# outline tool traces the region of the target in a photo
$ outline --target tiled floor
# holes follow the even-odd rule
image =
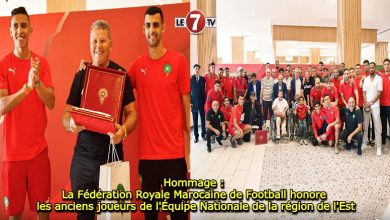
[[[223,141],[223,147],[213,143],[211,153],[207,152],[206,142],[201,140],[195,144],[191,139],[191,179],[209,179],[224,180],[225,186],[224,190],[229,191],[236,189],[240,191],[245,191],[245,189],[250,189],[259,190],[261,184],[260,182],[262,177],[263,165],[267,146],[277,145],[269,141],[267,145],[254,145],[254,140],[243,145],[238,145],[236,149],[231,148],[229,140]],[[191,219],[247,219],[264,219],[260,214],[251,212],[247,213],[213,213],[199,212],[197,213],[191,213]],[[296,147],[296,143],[294,144],[287,141],[281,141],[278,144],[284,147]],[[376,153],[371,149],[367,154],[372,154],[371,159]],[[334,155],[333,150],[328,147],[329,154]],[[386,159],[390,159],[390,155],[382,155]],[[280,219],[276,215],[266,218],[273,218]],[[283,167],[283,162],[280,161],[279,165]],[[356,154],[352,158],[359,158]],[[297,218],[291,214],[290,218]],[[331,160],[338,157],[330,157]],[[390,216],[390,204],[388,208]],[[341,152],[340,154],[347,153],[351,152]],[[389,180],[390,178],[390,169],[389,171]],[[221,190],[220,188],[215,190]]]

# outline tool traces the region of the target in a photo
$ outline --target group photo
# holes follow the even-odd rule
[[[314,192],[327,192],[326,202],[344,201],[356,204],[356,211],[307,212],[303,211],[293,214],[287,211],[266,212],[209,213],[197,212],[190,215],[194,219],[387,219],[390,210],[389,141],[390,136],[388,108],[389,104],[389,34],[387,25],[383,23],[388,17],[386,10],[388,3],[384,1],[369,2],[364,0],[296,1],[217,1],[206,2],[198,0],[190,7],[205,11],[205,17],[217,17],[217,28],[207,28],[200,34],[191,37],[191,62],[191,179],[214,179],[225,182],[223,190],[245,192],[249,189],[256,191],[278,191],[282,189]],[[251,205],[265,201],[244,200]],[[292,205],[311,201],[291,201]],[[286,201],[272,201],[280,205]]]

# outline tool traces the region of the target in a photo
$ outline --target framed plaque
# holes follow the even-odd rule
[[[80,108],[72,107],[71,114],[76,123],[77,124],[85,126],[89,130],[105,134],[108,132],[115,132],[114,123],[118,123],[121,115],[123,93],[126,79],[126,72],[122,72],[117,70],[106,68],[91,65],[87,65],[86,71],[82,96],[81,104]]]

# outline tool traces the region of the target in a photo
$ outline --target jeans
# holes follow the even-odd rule
[[[307,135],[307,130],[306,121],[304,120],[298,120],[299,135],[300,135],[302,139],[306,139]]]

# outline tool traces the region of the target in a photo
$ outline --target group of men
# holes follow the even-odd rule
[[[63,127],[68,131],[78,135],[71,164],[70,179],[75,196],[78,190],[98,190],[100,165],[107,163],[107,156],[111,141],[115,146],[120,160],[124,159],[123,146],[122,142],[137,125],[143,135],[139,135],[139,173],[142,190],[146,192],[159,192],[165,179],[186,180],[189,167],[189,134],[189,119],[190,91],[189,82],[190,78],[185,57],[180,53],[165,48],[161,40],[166,27],[162,10],[158,7],[151,6],[145,11],[143,29],[148,46],[148,53],[137,58],[130,67],[124,88],[122,107],[124,118],[120,118],[115,126],[116,132],[110,135],[97,133],[87,130],[82,126],[74,123],[69,112],[71,106],[80,107],[85,75],[84,62],[81,63],[81,68],[74,76],[63,116]],[[2,173],[5,213],[11,219],[23,219],[22,215],[27,193],[31,211],[37,211],[36,202],[49,203],[51,191],[51,173],[47,142],[44,135],[47,124],[46,107],[53,110],[55,101],[54,90],[49,65],[45,58],[36,54],[29,49],[29,37],[33,34],[29,16],[24,6],[12,10],[10,32],[15,48],[0,61],[0,116],[4,116],[3,149],[3,169]],[[112,49],[111,29],[108,21],[97,20],[90,27],[90,52],[92,60],[91,65],[125,71],[125,69],[110,59],[110,53]],[[81,211],[77,213],[77,219],[95,219],[95,211]],[[187,219],[189,212],[171,212],[171,219]],[[145,211],[145,219],[158,219],[158,210]],[[36,212],[38,220],[49,219],[49,212]],[[75,199],[77,203],[87,203],[96,205],[96,200]],[[133,89],[137,90],[138,112],[136,109]],[[170,199],[170,203],[182,203],[177,199]],[[147,203],[154,203],[158,200],[148,200]],[[161,100],[169,104],[161,106]],[[175,114],[179,111],[184,114]],[[166,190],[172,192],[171,188]]]
[[[241,118],[234,114],[232,124],[232,117],[225,117],[226,113],[225,100],[228,105],[236,102],[236,98],[242,95],[250,101],[253,94],[253,102],[257,104],[261,121],[268,125],[273,115],[276,119],[277,140],[286,133],[286,117],[288,109],[293,108],[297,119],[297,125],[300,129],[299,136],[306,137],[306,123],[311,123],[314,135],[313,145],[325,144],[334,147],[335,153],[339,153],[338,141],[343,140],[345,149],[357,148],[357,152],[360,156],[367,145],[375,145],[378,156],[388,151],[385,147],[387,135],[387,123],[390,123],[390,59],[384,59],[382,71],[377,70],[376,63],[365,60],[362,65],[358,64],[354,67],[346,68],[344,62],[339,66],[330,66],[330,71],[320,62],[318,66],[310,66],[305,70],[298,66],[294,68],[288,64],[284,70],[277,61],[272,69],[268,62],[264,72],[244,74],[243,68],[238,68],[236,78],[232,78],[229,74],[229,68],[220,68],[218,74],[215,74],[215,64],[211,62],[209,70],[204,76],[200,76],[199,65],[194,66],[195,72],[191,80],[191,101],[194,127],[195,143],[198,142],[198,113],[201,118],[202,138],[207,141],[208,150],[210,151],[210,142],[206,134],[219,136],[217,130],[224,131],[228,125],[235,130],[241,131],[239,126],[235,127],[234,120]],[[217,128],[210,126],[211,119],[208,111],[217,112],[218,105],[222,114],[221,125]],[[307,140],[303,137],[300,144],[307,144]],[[238,100],[234,109],[241,104]],[[243,117],[240,123],[245,125]],[[233,131],[231,140],[235,140]],[[246,85],[241,85],[245,79]],[[217,143],[221,144],[218,138]]]
[[[238,69],[236,78],[229,77],[229,68],[219,69],[218,75],[215,74],[215,64],[211,63],[209,67],[209,72],[204,76],[200,76],[200,65],[196,64],[194,66],[195,73],[191,79],[191,108],[194,126],[195,143],[199,142],[198,119],[199,114],[201,121],[201,136],[204,141],[207,141],[207,150],[211,153],[211,137],[216,135],[216,142],[220,145],[222,145],[221,139],[225,139],[230,135],[230,142],[233,148],[243,144],[243,137],[250,132],[253,126],[262,127],[262,111],[260,108],[260,102],[255,100],[260,100],[260,81],[257,81],[255,73],[248,77],[240,66]]]

